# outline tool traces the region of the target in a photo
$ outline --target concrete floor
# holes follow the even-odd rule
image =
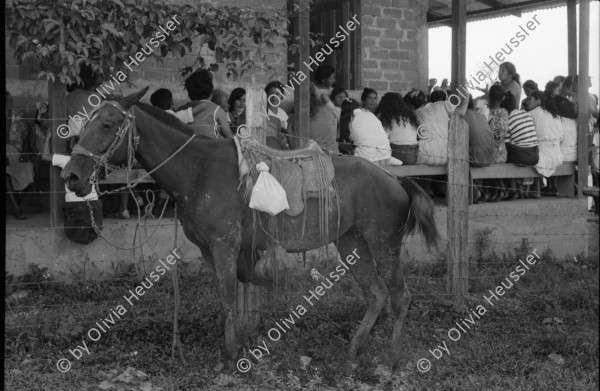
[[[147,236],[141,228],[136,233],[137,217],[126,220],[105,218],[103,233],[107,241],[100,238],[87,245],[75,243],[66,238],[61,228],[57,230],[50,228],[49,213],[30,214],[29,220],[17,221],[10,214],[6,218],[6,270],[15,276],[28,272],[28,264],[36,264],[40,267],[46,267],[59,278],[69,279],[78,278],[99,278],[120,273],[136,260],[139,268],[145,268],[146,264],[165,257],[174,246],[174,222],[172,211],[168,211],[160,226],[156,226],[157,220],[149,219],[146,226]],[[523,238],[527,239],[531,247],[543,250],[550,248],[555,256],[570,257],[582,254],[598,255],[598,220],[588,211],[588,199],[544,198],[540,200],[521,200],[473,205],[469,207],[469,249],[471,257],[477,254],[475,239],[487,230],[492,230],[486,235],[491,246],[487,251],[494,251],[498,254],[513,253],[515,248],[519,247]],[[441,256],[429,253],[422,244],[420,235],[413,235],[405,240],[402,253],[409,259],[428,262],[434,261]],[[444,199],[437,198],[435,206],[435,218],[442,239],[438,249],[443,253],[447,242],[447,210]],[[179,225],[177,248],[185,249],[185,260],[195,262],[201,257],[200,250],[187,241]],[[125,250],[132,247],[134,236],[147,242],[141,249]],[[119,249],[115,245],[126,249]]]

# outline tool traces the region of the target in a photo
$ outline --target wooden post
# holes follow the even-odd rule
[[[454,92],[465,81],[466,65],[466,0],[452,0],[452,59],[451,82],[451,88]]]
[[[309,81],[306,80],[297,86],[294,92],[294,119],[292,139],[292,148],[295,149],[305,146],[309,136],[309,129],[310,113],[309,109],[310,89]],[[293,5],[299,7],[299,13],[293,20],[294,25],[293,28],[294,34],[300,38],[300,47],[298,52],[293,56],[294,72],[302,71],[306,73],[306,68],[302,62],[309,62],[310,49],[309,38],[309,0],[293,0]],[[311,74],[306,76],[311,78]]]
[[[448,176],[447,199],[448,208],[447,227],[448,246],[447,251],[448,273],[447,292],[454,294],[454,302],[456,306],[462,306],[468,289],[468,215],[469,193],[469,140],[469,129],[464,118],[454,113],[450,121],[448,145]],[[453,30],[452,67],[452,84],[455,94],[458,87],[465,82],[466,48],[466,0],[453,0],[452,5]]]
[[[66,124],[66,86],[58,80],[54,82],[48,80],[49,115],[50,121],[51,145],[51,153],[55,154],[58,153],[66,154],[67,150],[67,139],[58,137],[57,128],[61,125]],[[50,166],[50,206],[51,228],[57,228],[62,226],[62,210],[65,200],[65,192],[64,188],[65,184],[60,175],[61,170],[58,167]],[[60,232],[55,229],[54,232]]]
[[[263,89],[257,87],[249,86],[246,89],[246,121],[252,132],[253,137],[261,143],[265,145],[266,139],[265,130],[267,126],[266,118],[264,115],[266,112],[266,95]]]
[[[240,321],[241,329],[251,332],[255,330],[260,320],[260,314],[262,299],[262,294],[261,287],[249,283],[245,284],[238,281],[237,283],[236,296],[237,298],[236,303],[237,319]]]
[[[568,0],[567,5],[567,19],[568,41],[568,75],[573,75],[577,74],[577,25],[576,6],[577,0]]]
[[[590,7],[589,0],[581,0],[579,4],[580,18],[579,45],[578,111],[578,197],[583,196],[583,189],[588,183],[588,139],[590,112],[589,93],[589,29],[590,27],[589,14]]]

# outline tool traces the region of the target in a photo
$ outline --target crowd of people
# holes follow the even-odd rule
[[[387,92],[379,99],[377,91],[365,87],[359,101],[352,99],[344,88],[336,85],[336,71],[330,65],[323,65],[316,69],[310,87],[310,120],[308,137],[330,152],[359,156],[379,165],[446,165],[448,161],[448,139],[450,116],[456,112],[464,116],[469,126],[469,157],[471,166],[481,167],[496,163],[508,163],[534,167],[546,180],[545,189],[541,178],[511,179],[494,179],[477,181],[474,191],[475,203],[520,198],[539,198],[542,192],[557,195],[556,180],[551,176],[561,163],[577,161],[578,75],[566,77],[558,76],[548,83],[542,91],[533,80],[522,83],[513,63],[505,62],[499,66],[499,82],[482,90],[484,95],[474,100],[465,90],[459,103],[449,101],[450,91],[447,78],[437,87],[437,79],[431,79],[427,93],[414,89],[402,95],[398,92]],[[215,87],[210,70],[198,70],[186,78],[185,85],[190,101],[175,110],[171,91],[160,87],[150,97],[151,104],[168,112],[193,128],[195,133],[210,138],[231,138],[246,121],[246,91],[242,88],[234,88],[229,95]],[[293,130],[293,113],[287,112],[274,103],[285,99],[285,87],[277,80],[265,85],[267,122],[266,144],[277,149],[297,148],[301,143]],[[67,116],[75,115],[84,106],[89,105],[88,98],[100,81],[89,67],[84,66],[80,73],[82,84],[72,86],[67,97]],[[30,180],[22,173],[31,167],[7,161],[7,186],[22,188],[21,182]],[[7,126],[7,156],[17,154],[23,144],[17,122]],[[590,96],[590,129],[582,130],[591,134],[596,128],[593,145],[598,146],[598,97]],[[120,206],[115,217],[128,218],[129,193],[120,195]],[[14,197],[10,197],[16,218],[24,218]],[[36,123],[44,124],[42,116],[48,111],[47,106],[38,110]],[[166,196],[163,192],[159,198],[159,207]],[[36,151],[44,147],[42,142],[40,146],[31,146]],[[16,117],[7,110],[7,118]],[[135,195],[137,201],[143,203],[140,195]],[[432,190],[424,183],[426,190],[432,194]],[[597,162],[594,177],[597,181]],[[278,99],[267,99],[275,94]],[[526,97],[521,101],[522,91]]]

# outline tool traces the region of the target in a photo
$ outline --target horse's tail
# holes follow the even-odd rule
[[[410,206],[408,219],[403,230],[403,237],[415,231],[415,227],[421,232],[425,239],[426,244],[429,249],[437,250],[437,244],[439,235],[434,218],[434,208],[432,200],[427,194],[414,180],[407,178],[403,178],[397,177],[399,182],[403,186],[409,197]]]

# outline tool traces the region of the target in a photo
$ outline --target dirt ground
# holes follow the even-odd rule
[[[118,308],[128,291],[141,283],[142,278],[121,276],[112,280],[56,283],[42,270],[33,269],[24,279],[14,280],[7,277],[5,320],[5,390],[395,390],[596,390],[598,386],[598,259],[554,260],[549,252],[496,300],[489,293],[507,279],[525,253],[512,254],[493,255],[470,262],[470,287],[465,308],[454,308],[445,297],[445,263],[429,265],[407,263],[404,268],[413,297],[403,336],[404,347],[400,368],[394,372],[389,367],[387,357],[392,326],[384,311],[360,354],[360,365],[354,373],[348,374],[342,369],[349,342],[364,313],[364,300],[351,276],[345,275],[312,307],[287,328],[283,323],[319,282],[311,277],[310,268],[317,260],[310,260],[305,270],[292,278],[290,289],[265,292],[258,333],[245,336],[246,345],[240,357],[248,359],[252,366],[247,373],[234,372],[218,374],[212,368],[218,363],[224,340],[220,319],[220,308],[212,277],[206,267],[182,266],[180,281],[181,293],[180,330],[185,362],[178,355],[171,359],[173,295],[171,278],[165,278],[151,288],[121,315]],[[277,342],[271,341],[269,332],[278,322],[286,331]],[[270,353],[256,359],[247,352],[260,345],[267,347]],[[58,372],[57,360],[68,358],[72,367],[65,373]],[[325,267],[316,266],[324,276],[330,271]],[[379,272],[385,276],[387,265],[383,265]],[[82,356],[78,361],[70,351]]]

